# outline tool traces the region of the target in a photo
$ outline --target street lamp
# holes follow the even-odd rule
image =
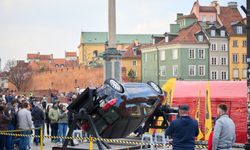
[[[250,1],[248,0],[246,2],[247,8],[246,8],[243,6],[241,6],[242,9],[245,13],[247,17],[247,28],[246,26],[247,30],[247,65],[248,63],[247,71],[248,69],[247,74],[247,89],[248,87],[247,93],[248,91],[247,95],[249,94],[250,82]],[[248,142],[245,146],[245,149],[248,150],[250,149],[250,134],[248,130],[247,134],[248,132]],[[249,100],[248,102],[247,106],[248,108]],[[250,113],[249,111],[248,114]]]

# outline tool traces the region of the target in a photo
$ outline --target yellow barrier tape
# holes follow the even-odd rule
[[[98,138],[92,137],[93,142],[99,141],[108,142],[106,143],[122,144],[137,145],[144,146],[148,145],[157,146],[161,147],[164,146],[164,144],[151,143],[147,142],[130,141],[126,140],[114,139],[110,139]],[[88,137],[82,137],[76,136],[76,137],[58,136],[51,136],[45,135],[47,136],[42,136],[43,138],[52,139],[50,138],[59,139],[67,139],[71,140],[72,139],[81,140],[85,140],[90,141],[90,138]],[[33,137],[40,138],[40,136],[39,135],[25,134],[21,134],[9,133],[4,131],[0,131],[0,135],[12,136],[21,137]],[[201,148],[199,149],[207,148],[207,146],[205,145],[195,145],[195,148]],[[166,144],[165,146],[169,147],[171,146],[170,144]]]
[[[7,133],[12,132],[16,132],[29,131],[36,130],[40,130],[40,127],[38,128],[25,129],[15,130],[4,130],[6,131],[0,130],[0,132],[6,132]]]

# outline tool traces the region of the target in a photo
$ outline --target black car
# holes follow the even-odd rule
[[[164,96],[163,92],[159,86],[153,82],[143,83],[121,83],[113,79],[109,79],[104,82],[104,85],[98,88],[88,88],[82,93],[78,97],[72,104],[68,106],[68,110],[77,115],[77,122],[84,130],[93,135],[97,131],[100,136],[104,138],[120,138],[125,137],[134,131],[152,115],[156,108],[161,102],[163,100]]]

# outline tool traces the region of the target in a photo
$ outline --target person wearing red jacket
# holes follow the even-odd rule
[[[208,149],[206,150],[212,150],[212,146],[213,132],[215,131],[212,131],[209,136],[208,143]]]

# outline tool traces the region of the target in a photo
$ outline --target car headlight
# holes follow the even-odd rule
[[[161,94],[162,94],[162,91],[160,87],[155,83],[151,81],[147,83],[157,92]]]
[[[105,81],[105,83],[110,85],[112,88],[118,92],[123,93],[124,91],[123,86],[117,81],[113,79],[109,79]]]

